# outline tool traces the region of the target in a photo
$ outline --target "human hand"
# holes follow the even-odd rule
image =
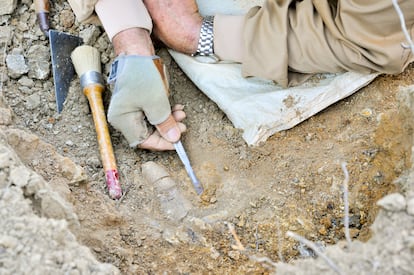
[[[188,54],[192,54],[196,53],[202,21],[202,17],[199,13],[197,4],[195,0],[143,0],[144,3],[153,21],[153,32],[157,38],[163,42],[167,46],[177,51]]]
[[[182,106],[178,105],[173,108],[172,113],[168,97],[168,82],[165,71],[160,58],[155,56],[121,55],[114,61],[110,78],[110,82],[115,80],[115,85],[108,111],[108,121],[113,127],[121,132],[127,140],[131,147],[138,146],[144,149],[159,151],[174,149],[173,143],[179,140],[182,132],[185,131],[185,125],[180,123],[185,117]],[[156,126],[156,130],[152,133],[148,130],[146,118],[149,123]]]

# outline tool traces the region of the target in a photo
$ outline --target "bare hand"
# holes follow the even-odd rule
[[[143,0],[152,18],[154,26],[153,30],[156,37],[169,47],[177,51],[188,54],[192,54],[196,52],[197,48],[200,30],[202,22],[202,16],[199,14],[198,7],[195,0]]]
[[[137,147],[148,150],[155,151],[159,151],[174,150],[173,144],[161,136],[165,136],[167,129],[172,129],[171,124],[176,122],[181,132],[182,133],[186,131],[186,127],[181,121],[187,116],[183,110],[185,106],[177,104],[173,107],[172,111],[172,115],[164,122],[156,126],[157,130],[153,133],[144,141]],[[163,133],[163,135],[160,134]]]

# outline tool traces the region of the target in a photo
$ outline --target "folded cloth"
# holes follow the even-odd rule
[[[336,74],[319,74],[312,77],[301,85],[289,88],[283,88],[273,82],[257,78],[242,78],[241,73],[241,65],[234,63],[222,63],[214,64],[200,63],[196,58],[169,50],[171,55],[184,72],[195,84],[199,89],[218,105],[221,110],[226,114],[235,127],[243,130],[243,138],[248,145],[258,145],[277,132],[291,128],[336,102],[354,93],[368,84],[377,77],[378,73],[368,74],[363,74],[351,72]],[[201,14],[210,15],[217,13],[230,14],[240,14],[252,7],[261,3],[263,1],[241,0],[228,1],[214,0],[197,0]]]

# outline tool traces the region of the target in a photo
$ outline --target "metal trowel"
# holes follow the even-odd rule
[[[71,80],[72,80],[75,75],[75,70],[70,58],[72,51],[83,43],[82,38],[69,34],[50,29],[49,20],[49,14],[50,6],[48,0],[34,0],[35,7],[40,29],[42,30],[45,35],[49,38],[52,66],[52,72],[54,80],[56,102],[57,106],[57,112],[60,113],[63,109],[63,105],[66,99]]]

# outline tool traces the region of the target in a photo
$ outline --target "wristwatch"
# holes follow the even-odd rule
[[[200,31],[200,35],[198,43],[197,51],[193,56],[199,61],[205,63],[216,63],[220,60],[214,53],[214,16],[207,16],[203,18],[203,19]]]

